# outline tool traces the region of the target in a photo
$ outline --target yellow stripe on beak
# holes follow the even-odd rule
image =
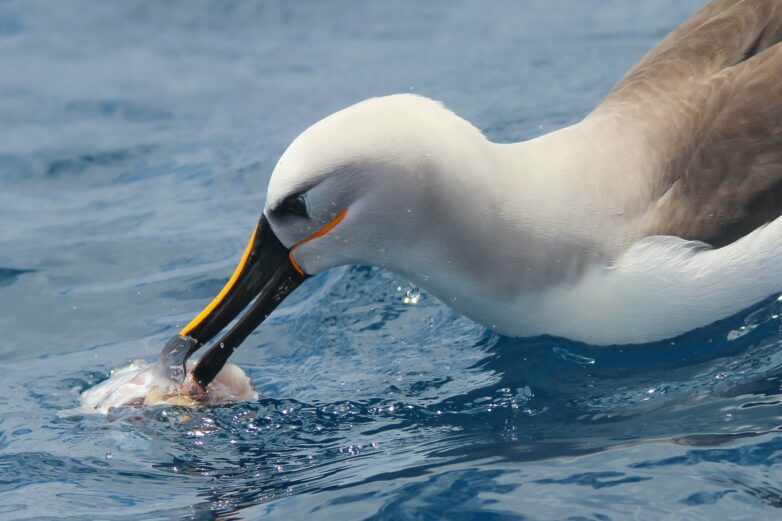
[[[185,336],[202,322],[222,301],[236,283],[248,260],[256,236],[257,226],[256,226],[246,247],[239,263],[229,280],[214,299],[194,318],[180,331],[180,335]]]

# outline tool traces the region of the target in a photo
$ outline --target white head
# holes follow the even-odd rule
[[[449,271],[474,271],[486,254],[477,244],[490,228],[502,196],[492,190],[490,142],[473,126],[436,102],[419,96],[405,94],[367,100],[329,116],[306,130],[293,142],[280,159],[271,177],[264,211],[276,235],[285,246],[293,249],[292,257],[305,273],[312,275],[341,264],[366,264],[386,267],[430,288],[436,287],[437,273],[444,271],[444,263],[453,264]],[[454,236],[471,245],[458,255],[452,250]],[[336,220],[337,224],[315,239],[310,237]]]

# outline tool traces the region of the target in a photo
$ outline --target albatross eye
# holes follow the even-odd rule
[[[280,213],[287,214],[291,214],[306,218],[308,215],[306,201],[303,194],[294,194],[284,199],[277,209]]]

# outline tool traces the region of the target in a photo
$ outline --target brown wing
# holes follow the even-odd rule
[[[644,224],[644,234],[666,234],[709,243],[717,247],[730,243],[782,214],[782,43],[782,0],[716,0],[709,4],[666,37],[620,81],[593,114],[610,114],[641,130],[645,142],[653,152],[656,175],[650,180],[652,205]]]

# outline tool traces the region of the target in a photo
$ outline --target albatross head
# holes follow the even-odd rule
[[[458,224],[464,201],[459,198],[473,195],[464,185],[472,181],[458,179],[465,162],[485,140],[477,129],[436,102],[416,95],[396,95],[364,101],[317,122],[298,136],[281,157],[271,176],[264,213],[276,235],[285,246],[291,249],[290,259],[306,274],[316,274],[334,266],[346,264],[366,264],[379,265],[407,273],[415,270],[426,250],[420,244],[437,226]]]
[[[281,157],[272,174],[262,217],[233,277],[210,305],[169,342],[161,355],[174,378],[181,378],[180,369],[185,358],[213,337],[254,300],[248,311],[202,358],[194,373],[203,386],[215,376],[238,344],[291,292],[307,277],[336,266],[348,264],[368,264],[392,269],[447,298],[454,279],[477,269],[487,253],[480,248],[463,248],[453,252],[454,237],[467,244],[484,235],[500,195],[486,181],[491,169],[489,143],[476,128],[436,102],[415,95],[395,95],[361,102],[319,121],[299,135]]]

